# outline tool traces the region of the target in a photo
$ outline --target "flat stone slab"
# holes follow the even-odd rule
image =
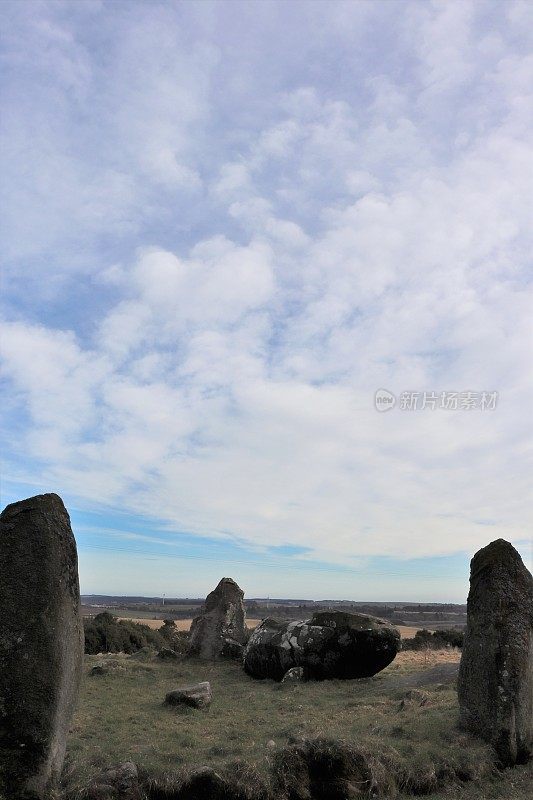
[[[166,705],[184,705],[196,708],[204,708],[210,705],[212,700],[212,694],[210,682],[206,681],[195,684],[186,685],[179,688],[168,693],[165,698]]]

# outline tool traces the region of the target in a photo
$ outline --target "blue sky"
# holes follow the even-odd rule
[[[531,145],[533,8],[529,2],[82,2],[4,2],[2,170],[3,307],[0,348],[3,380],[2,496],[5,503],[43,491],[58,491],[70,510],[78,543],[82,592],[202,596],[225,574],[234,576],[250,596],[464,601],[470,556],[480,547],[500,536],[513,542],[531,564],[531,493],[533,149]],[[374,410],[374,393],[382,387],[392,392],[499,392],[495,410]]]

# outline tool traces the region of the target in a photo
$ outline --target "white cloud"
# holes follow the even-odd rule
[[[149,17],[138,4],[110,58],[114,80],[97,99],[104,135],[97,152],[71,149],[75,132],[93,133],[93,123],[71,125],[70,90],[87,103],[112,75],[61,19],[38,33],[52,47],[46,63],[63,104],[57,125],[46,129],[13,214],[17,255],[59,246],[59,256],[40,265],[46,275],[63,270],[73,225],[90,243],[91,307],[78,326],[71,305],[79,301],[71,288],[60,309],[37,323],[21,314],[2,328],[4,371],[26,415],[10,441],[14,461],[24,455],[29,478],[39,472],[73,496],[161,519],[177,530],[236,539],[254,548],[287,544],[310,547],[307,555],[340,563],[372,555],[425,556],[475,550],[493,534],[520,541],[531,522],[527,499],[530,456],[524,444],[527,412],[533,393],[530,368],[531,294],[527,288],[531,239],[533,154],[528,136],[533,63],[521,48],[512,50],[526,11],[520,4],[503,8],[500,30],[488,31],[478,4],[411,4],[401,25],[386,30],[395,47],[378,67],[367,52],[362,67],[344,47],[348,29],[361,38],[361,26],[383,24],[384,4],[335,4],[334,19],[316,34],[315,47],[338,44],[341,62],[357,83],[352,92],[326,72],[306,72],[274,89],[265,75],[266,98],[247,97],[254,111],[236,108],[248,83],[230,80],[222,97],[215,97],[215,65],[230,79],[231,47],[210,34],[213,17],[188,20],[197,37],[189,42],[176,26],[173,6]],[[499,390],[501,397],[496,412],[374,412],[373,393],[378,387],[400,390]],[[11,133],[15,168],[30,147],[15,117]],[[126,230],[134,231],[128,252],[117,255],[109,241]],[[265,29],[278,23],[269,3],[261,12]],[[27,197],[33,185],[43,196],[43,212]],[[316,25],[322,5],[317,6],[303,24]]]

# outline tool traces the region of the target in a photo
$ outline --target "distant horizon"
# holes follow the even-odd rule
[[[452,603],[424,601],[381,600],[377,601],[359,600],[353,600],[348,598],[338,599],[328,598],[314,599],[310,598],[270,597],[265,597],[245,596],[243,600],[252,602],[261,601],[271,602],[288,601],[292,602],[333,603],[342,603],[342,602],[373,605],[466,605],[466,603]],[[162,595],[115,595],[106,593],[100,594],[92,594],[80,593],[81,599],[94,598],[111,598],[127,600],[145,599],[148,600],[168,599],[169,601],[173,599],[201,601],[205,600],[205,597],[176,596],[172,599]]]

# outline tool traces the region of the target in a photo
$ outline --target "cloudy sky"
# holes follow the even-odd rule
[[[533,152],[531,141],[533,5],[529,2],[298,2],[52,1],[4,2],[2,176],[3,315],[1,328],[4,503],[45,491],[59,492],[70,510],[79,548],[82,592],[204,595],[223,574],[234,576],[250,596],[463,601],[467,591],[468,561],[474,551],[499,536],[511,540],[530,561],[531,495]],[[482,392],[498,392],[496,407],[471,408],[461,393],[457,409],[439,407],[450,392],[468,393],[481,406]],[[395,393],[397,405],[383,414],[373,407],[378,388]],[[416,409],[402,408],[402,392],[418,393]],[[424,391],[440,398],[422,409]]]

